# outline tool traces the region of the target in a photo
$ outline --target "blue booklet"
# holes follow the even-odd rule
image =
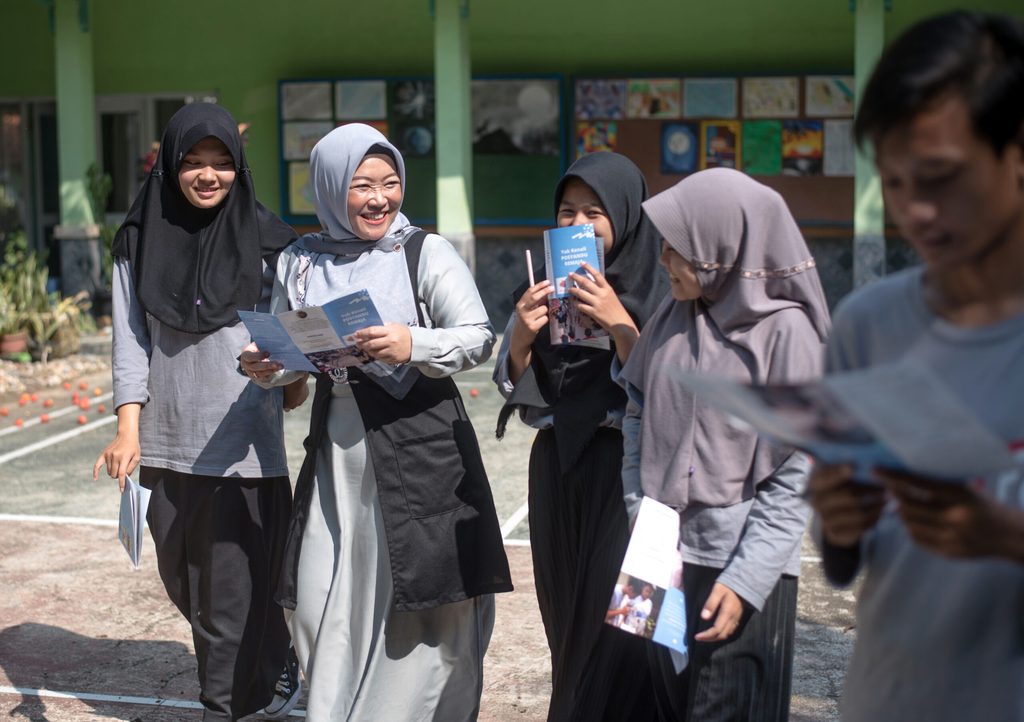
[[[828,375],[816,381],[799,384],[773,385],[752,385],[706,373],[676,370],[675,378],[704,404],[715,407],[774,442],[803,450],[826,464],[853,464],[857,480],[870,482],[875,467],[910,471],[928,477],[958,481],[994,475],[1019,466],[1005,442],[986,426],[928,367],[909,358],[897,362]]]
[[[643,497],[606,614],[606,623],[624,632],[648,639],[669,649],[677,672],[681,672],[688,662],[686,604],[682,584],[683,559],[679,546],[679,515],[675,510],[649,497]]]
[[[604,273],[603,239],[597,237],[592,224],[583,224],[546,230],[544,234],[545,271],[554,289],[548,300],[550,337],[553,345],[571,344],[610,348],[607,332],[589,316],[579,310],[570,292],[572,285],[569,273],[585,274],[581,266],[586,263]]]
[[[118,537],[129,556],[133,569],[138,570],[140,567],[142,543],[151,491],[141,486],[127,475],[124,489],[121,494],[118,525]]]
[[[324,372],[349,366],[372,364],[391,369],[388,365],[371,359],[358,349],[354,340],[354,333],[366,327],[384,325],[368,291],[363,289],[334,300],[322,306],[311,306],[278,314],[238,311],[239,316],[249,331],[253,341],[259,349],[270,353],[269,359],[280,363],[285,369],[315,372]]]

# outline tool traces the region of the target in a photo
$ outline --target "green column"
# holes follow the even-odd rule
[[[855,162],[855,190],[853,256],[854,263],[853,282],[856,287],[880,278],[885,272],[884,207],[879,177],[872,158],[870,147],[867,153],[857,150]],[[857,100],[862,97],[862,92],[883,50],[886,0],[855,0],[855,60],[854,65]]]
[[[99,281],[98,229],[89,197],[86,176],[87,168],[97,159],[92,41],[89,25],[89,0],[54,0],[56,92],[56,104],[60,190],[60,223],[54,233],[61,244],[61,287],[66,296],[81,290],[94,291]]]
[[[437,231],[450,240],[475,273],[475,245],[473,229],[472,172],[469,30],[469,0],[434,0],[434,45],[437,193]]]

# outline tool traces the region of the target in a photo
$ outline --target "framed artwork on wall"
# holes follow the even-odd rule
[[[700,146],[701,160],[701,169],[716,167],[723,167],[739,169],[740,165],[741,141],[742,130],[740,121],[724,120],[701,121],[701,142]]]

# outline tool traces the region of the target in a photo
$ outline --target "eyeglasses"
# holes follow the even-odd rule
[[[349,192],[360,197],[369,197],[378,193],[385,195],[391,195],[401,190],[401,182],[397,181],[391,181],[381,184],[357,183],[349,187]]]

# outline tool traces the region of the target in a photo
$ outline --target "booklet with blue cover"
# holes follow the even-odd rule
[[[548,300],[551,343],[555,345],[571,344],[610,348],[610,342],[607,332],[589,316],[579,310],[570,292],[573,285],[569,273],[585,274],[581,266],[586,263],[604,273],[603,240],[597,237],[592,224],[582,224],[545,230],[544,235],[545,267],[547,277],[552,283],[553,291]]]
[[[389,365],[373,360],[359,350],[354,341],[354,333],[366,327],[384,325],[368,291],[363,289],[333,300],[322,306],[311,306],[278,314],[238,311],[239,316],[249,331],[253,341],[259,349],[270,353],[269,359],[281,363],[285,369],[315,372],[324,372],[349,366],[374,364],[391,370]]]
[[[679,515],[674,509],[649,497],[643,497],[606,614],[606,623],[624,632],[640,636],[669,648],[677,671],[682,671],[688,660],[686,637],[686,609],[682,581],[683,560],[679,547]]]
[[[118,537],[129,556],[133,569],[140,569],[141,550],[147,511],[151,494],[150,490],[143,487],[133,480],[130,476],[126,476],[124,491],[121,493],[118,526]]]
[[[826,464],[853,464],[857,480],[871,482],[873,467],[905,470],[933,478],[959,481],[992,475],[1017,467],[1018,463],[1004,441],[980,422],[973,412],[925,366],[908,358],[897,362],[828,375],[819,380],[801,384],[773,385],[752,385],[706,373],[675,371],[676,379],[704,403],[716,407],[773,442],[802,449]]]

